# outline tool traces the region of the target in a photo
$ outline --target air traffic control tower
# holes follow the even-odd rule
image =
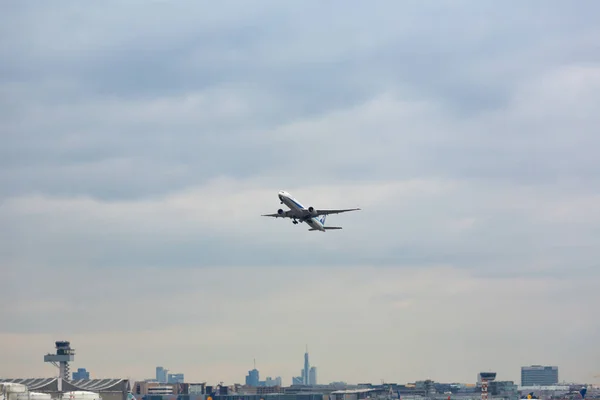
[[[488,400],[488,386],[489,382],[494,381],[496,377],[496,373],[494,372],[482,372],[479,374],[479,378],[481,382],[481,399],[484,400]]]
[[[59,377],[65,380],[69,380],[69,362],[74,360],[75,350],[70,348],[70,341],[55,341],[56,349],[56,354],[48,354],[44,356],[44,362],[49,362],[59,368]]]

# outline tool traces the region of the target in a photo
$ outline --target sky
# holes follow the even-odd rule
[[[560,380],[591,382],[600,371],[600,322],[596,314],[600,298],[600,134],[600,34],[598,1],[377,1],[120,1],[85,2],[63,0],[55,2],[6,1],[0,4],[0,332],[0,378],[51,377],[58,372],[42,360],[58,340],[70,340],[77,353],[71,368],[86,367],[93,378],[126,377],[134,380],[154,377],[156,365],[185,374],[187,381],[242,383],[254,359],[261,378],[281,376],[286,386],[301,372],[306,345],[320,382],[413,382],[424,378],[444,382],[475,382],[478,371],[497,371],[498,379],[519,382],[521,365],[558,365]],[[318,208],[362,208],[356,212],[329,216],[327,222],[344,230],[314,233],[287,220],[261,217],[280,208],[278,190],[286,190],[306,206]]]

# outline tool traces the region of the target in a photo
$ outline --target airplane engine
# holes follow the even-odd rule
[[[308,210],[312,215],[316,215],[317,214],[315,209],[313,208],[315,207],[310,206],[308,209]]]
[[[280,209],[276,212],[280,215],[283,215],[284,214],[284,210],[282,209]]]

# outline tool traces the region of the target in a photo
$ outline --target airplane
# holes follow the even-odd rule
[[[278,192],[278,196],[281,203],[287,206],[290,210],[284,211],[283,209],[279,209],[276,214],[263,214],[262,216],[281,218],[288,218],[292,219],[293,224],[298,224],[298,222],[303,222],[310,226],[309,231],[319,231],[324,232],[327,230],[335,230],[342,229],[341,227],[325,226],[325,221],[328,214],[336,214],[351,211],[360,210],[360,208],[346,209],[323,210],[317,209],[311,206],[306,208],[287,192],[282,190]]]

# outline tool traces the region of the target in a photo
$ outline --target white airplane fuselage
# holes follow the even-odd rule
[[[292,211],[306,211],[307,209],[299,202],[288,193],[284,191],[279,191],[278,196],[282,204],[286,205]],[[320,220],[316,217],[310,217],[306,219],[301,219],[300,222],[305,222],[313,229],[325,232],[324,223],[326,216],[322,216],[322,219]]]

